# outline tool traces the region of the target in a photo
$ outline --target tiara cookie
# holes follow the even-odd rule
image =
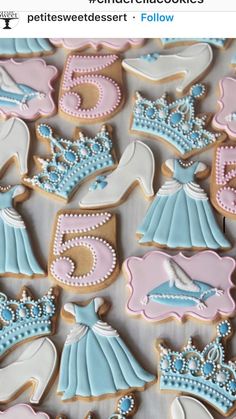
[[[113,168],[115,163],[112,153],[111,127],[102,126],[100,130],[94,138],[85,137],[81,131],[76,128],[73,140],[65,139],[54,134],[52,128],[46,124],[39,124],[36,129],[38,138],[46,142],[50,146],[51,156],[45,159],[37,158],[37,162],[41,170],[40,172],[31,177],[24,177],[24,181],[28,186],[45,193],[50,194],[50,196],[65,200],[68,200],[82,182],[94,174]]]
[[[183,320],[187,317],[191,317],[203,321],[213,321],[219,316],[232,316],[235,312],[235,303],[231,294],[234,285],[233,284],[231,278],[235,268],[235,263],[234,259],[227,257],[220,257],[217,253],[210,251],[200,252],[191,257],[186,257],[181,253],[175,256],[170,256],[162,252],[157,251],[153,251],[146,254],[143,258],[135,257],[130,257],[123,263],[123,271],[128,280],[129,289],[131,290],[131,295],[128,301],[127,306],[128,312],[133,315],[142,315],[146,320],[153,321],[160,321],[172,318],[179,320]]]
[[[68,335],[64,346],[61,359],[58,389],[58,393],[62,395],[62,400],[64,401],[80,399],[89,401],[95,399],[100,399],[108,396],[114,396],[119,392],[124,393],[133,389],[141,391],[155,381],[155,376],[144,370],[137,361],[119,335],[120,334],[108,324],[101,319],[101,315],[108,308],[106,303],[103,298],[96,297],[82,305],[71,303],[65,303],[63,314],[69,320],[73,316],[75,323],[72,329]],[[134,408],[134,402],[132,397],[127,399],[121,399],[117,406],[119,412],[132,412]],[[79,354],[79,356],[74,356],[74,354]]]
[[[69,50],[74,50],[81,51],[88,48],[92,48],[97,51],[100,49],[104,48],[115,51],[124,51],[130,48],[137,47],[141,47],[146,39],[140,38],[135,39],[127,38],[69,38],[50,38],[50,42],[54,45],[58,47],[62,46],[63,47]]]
[[[58,294],[57,290],[52,288],[42,297],[38,299],[33,298],[33,297],[26,287],[22,289],[21,297],[14,299],[8,298],[6,294],[0,292],[0,357],[4,355],[16,345],[22,343],[26,340],[41,336],[53,334],[55,326],[56,304],[56,298]]]
[[[116,218],[114,214],[103,212],[94,213],[88,212],[81,212],[77,210],[62,210],[57,214],[51,246],[51,251],[49,259],[49,271],[50,277],[63,287],[67,287],[78,292],[89,292],[102,289],[106,287],[116,279],[119,270],[116,249]]]
[[[131,132],[153,137],[156,139],[161,139],[174,149],[178,156],[185,158],[201,152],[207,148],[214,145],[215,142],[220,139],[220,134],[214,133],[205,129],[207,115],[197,117],[195,109],[195,101],[203,97],[206,92],[205,86],[201,84],[197,84],[192,87],[189,94],[172,102],[168,100],[165,94],[160,98],[152,101],[142,97],[140,93],[136,93],[136,98],[133,111],[131,125]]]
[[[161,38],[160,40],[163,47],[172,47],[180,45],[184,45],[193,44],[201,42],[207,43],[217,48],[222,49],[228,48],[227,47],[230,41],[230,39],[226,38]]]
[[[224,416],[228,416],[234,410],[236,399],[236,371],[235,362],[231,361],[227,362],[225,354],[225,340],[231,335],[232,331],[231,324],[227,319],[217,324],[216,331],[216,338],[201,351],[194,345],[191,337],[182,351],[174,351],[163,343],[158,344],[159,358],[159,368],[160,390],[171,390],[186,393],[192,396],[195,396],[207,402]]]
[[[236,93],[236,79],[231,77],[225,77],[219,82],[221,96],[218,100],[219,110],[215,115],[213,119],[213,126],[221,131],[225,131],[229,136],[231,138],[236,139],[236,111],[234,98]]]
[[[32,59],[21,62],[17,62],[12,59],[5,61],[0,61],[0,117],[7,118],[10,116],[17,116],[26,120],[34,120],[42,116],[49,116],[55,113],[56,109],[52,95],[54,91],[51,83],[56,79],[58,72],[54,66],[48,65],[46,63],[43,59]]]
[[[123,103],[123,96],[121,88],[122,84],[122,76],[121,61],[117,55],[86,55],[86,56],[71,54],[67,58],[61,83],[59,105],[59,111],[61,115],[77,122],[84,123],[98,123],[107,120],[116,114],[120,109]]]

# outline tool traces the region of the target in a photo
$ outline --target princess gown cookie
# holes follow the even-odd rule
[[[62,394],[62,400],[68,400],[74,398],[96,398],[103,397],[114,394],[118,392],[126,392],[131,388],[138,390],[143,390],[147,384],[155,381],[155,376],[147,372],[140,366],[123,341],[119,336],[118,332],[106,323],[100,320],[98,312],[100,308],[105,304],[103,298],[94,298],[85,306],[81,306],[72,303],[68,303],[64,306],[64,310],[74,316],[76,323],[67,337],[63,351],[61,361],[58,392]]]
[[[31,277],[45,275],[42,269],[39,265],[33,253],[26,228],[24,221],[13,207],[13,203],[15,198],[25,193],[25,187],[19,185],[11,187],[11,186],[4,188],[0,186],[0,235],[1,239],[0,244],[0,277],[6,274],[14,274],[17,276],[22,276],[22,275]]]
[[[153,243],[160,247],[179,248],[205,248],[218,249],[222,248],[226,249],[231,247],[230,243],[224,236],[216,222],[208,197],[204,190],[195,182],[195,177],[204,177],[208,166],[199,162],[185,162],[175,159],[170,159],[165,162],[163,170],[168,174],[172,173],[173,179],[167,182],[160,188],[143,221],[137,232],[141,236],[140,243]]]
[[[53,47],[46,38],[0,38],[0,57],[10,57],[23,56],[21,57],[28,56],[45,55],[49,54],[53,52]]]

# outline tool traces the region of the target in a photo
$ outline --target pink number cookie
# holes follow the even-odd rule
[[[142,46],[145,40],[142,38],[133,39],[131,38],[50,38],[50,42],[54,45],[58,47],[62,46],[63,47],[69,50],[76,50],[81,51],[88,48],[92,48],[97,51],[102,48],[106,48],[110,50],[119,51],[123,51],[128,49],[132,47],[138,47]]]
[[[89,292],[102,289],[108,286],[116,277],[118,273],[118,263],[117,259],[115,238],[116,234],[116,224],[115,215],[108,213],[88,213],[75,210],[66,210],[58,213],[55,225],[49,262],[49,268],[50,276],[62,286],[69,287],[79,292]]]
[[[224,216],[232,219],[236,219],[236,147],[234,142],[230,141],[225,143],[218,145],[215,150],[215,155],[212,172],[211,183],[211,199],[212,203],[217,210],[219,212]]]
[[[46,63],[43,59],[33,59],[22,62],[17,62],[12,59],[5,61],[0,61],[0,117],[6,118],[10,116],[16,116],[28,120],[34,120],[42,116],[51,116],[56,110],[52,95],[53,91],[52,83],[57,76],[58,72],[54,66],[48,65]]]
[[[232,138],[236,138],[236,79],[229,77],[224,77],[220,82],[220,93],[221,95],[219,99],[218,98],[219,109],[214,118],[213,123],[216,128],[222,131],[226,131],[228,135]]]
[[[233,314],[235,310],[235,304],[231,294],[233,286],[231,279],[232,274],[235,268],[235,262],[232,258],[226,257],[221,257],[212,251],[207,251],[198,253],[191,257],[186,257],[181,253],[174,256],[170,256],[162,252],[157,251],[153,251],[146,254],[143,258],[131,257],[126,260],[123,265],[123,271],[128,280],[129,287],[131,292],[127,305],[129,313],[136,315],[141,315],[146,319],[152,321],[160,321],[172,318],[179,320],[183,320],[187,317],[192,317],[199,320],[206,321],[214,320],[219,316],[229,316]]]
[[[121,107],[123,103],[123,96],[121,88],[122,82],[122,72],[120,58],[116,55],[87,55],[85,56],[72,54],[68,56],[65,66],[61,84],[59,104],[59,110],[62,115],[76,122],[87,123],[95,123],[100,122],[112,117]]]

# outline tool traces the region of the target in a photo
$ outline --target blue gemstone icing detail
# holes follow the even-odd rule
[[[106,180],[106,176],[102,175],[104,176],[98,176],[94,182],[90,185],[89,189],[90,191],[98,189],[98,190],[102,190],[107,186],[108,182]]]
[[[26,177],[25,180],[31,186],[37,187],[46,192],[51,193],[63,199],[68,199],[70,195],[77,186],[89,176],[98,171],[113,167],[114,161],[112,154],[112,142],[109,134],[103,126],[101,130],[94,138],[85,137],[81,134],[80,138],[73,141],[66,139],[53,136],[53,129],[46,124],[40,124],[37,128],[38,133],[41,137],[46,139],[50,143],[51,157],[48,159],[38,159],[43,169],[31,178]],[[98,187],[103,190],[107,183],[101,177],[96,179],[93,187]]]
[[[160,386],[161,390],[171,390],[186,393],[203,399],[208,402],[224,415],[227,415],[233,407],[236,400],[236,367],[234,362],[227,362],[225,355],[225,346],[223,340],[231,334],[231,325],[229,321],[225,320],[217,325],[217,337],[202,350],[204,351],[199,351],[190,338],[186,347],[181,351],[173,351],[164,344],[159,345],[160,355],[159,372],[160,370]]]
[[[160,54],[156,52],[154,53],[150,53],[145,55],[141,55],[140,58],[148,62],[154,62],[159,58]]]
[[[200,151],[212,144],[217,140],[219,134],[211,132],[205,129],[206,121],[206,116],[197,117],[195,110],[195,101],[203,97],[206,91],[205,86],[201,84],[196,84],[191,89],[188,95],[172,102],[167,99],[166,94],[154,101],[149,100],[143,97],[138,92],[133,112],[132,125],[132,130],[140,132],[164,139],[168,143],[174,147],[183,156],[196,150]]]
[[[228,41],[228,39],[226,38],[162,38],[161,40],[163,45],[166,46],[171,45],[177,43],[177,44],[181,42],[198,42],[196,43],[202,42],[207,43],[218,48],[224,48],[226,45]]]
[[[18,300],[14,299],[10,299],[4,294],[0,292],[0,356],[17,344],[31,337],[33,338],[39,336],[52,334],[53,320],[56,309],[55,297],[53,293],[53,289],[50,289],[47,294],[37,300],[33,299],[28,293],[25,288],[22,293],[22,297]]]

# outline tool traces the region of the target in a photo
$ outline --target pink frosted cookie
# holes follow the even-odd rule
[[[47,414],[42,412],[38,412],[36,413],[29,405],[25,404],[18,404],[14,406],[13,406],[8,409],[4,411],[0,412],[0,417],[3,419],[50,419],[48,415]]]
[[[63,47],[70,50],[76,50],[81,51],[88,48],[92,48],[97,51],[102,48],[105,48],[116,51],[123,51],[133,47],[138,47],[142,46],[145,40],[142,38],[133,39],[129,38],[49,38],[52,44],[58,47],[62,46]]]
[[[213,120],[213,125],[218,129],[225,132],[232,138],[236,138],[236,83],[236,79],[231,77],[224,77],[220,82],[220,98],[218,99],[219,109],[215,116]]]
[[[56,108],[52,96],[53,91],[52,82],[57,77],[58,71],[54,66],[47,65],[43,59],[33,59],[22,62],[17,62],[12,59],[5,61],[0,61],[0,117],[6,118],[10,116],[16,116],[28,120],[34,120],[42,116],[50,116],[55,112]]]
[[[129,312],[134,315],[142,315],[145,319],[153,321],[160,321],[172,318],[180,320],[190,316],[203,321],[215,320],[219,316],[231,316],[235,310],[235,304],[231,294],[233,284],[231,280],[231,276],[235,268],[235,262],[232,258],[226,257],[221,257],[212,251],[207,251],[198,253],[191,257],[186,257],[181,253],[174,256],[170,256],[162,252],[157,251],[153,251],[146,254],[143,258],[131,257],[126,260],[123,265],[123,271],[128,280],[131,295],[128,301],[127,306]]]
[[[59,97],[59,110],[61,115],[72,121],[83,123],[98,123],[109,119],[119,111],[123,103],[124,99],[122,91],[122,74],[121,61],[117,55],[108,54],[104,55],[80,55],[72,54],[67,57],[62,78]]]

